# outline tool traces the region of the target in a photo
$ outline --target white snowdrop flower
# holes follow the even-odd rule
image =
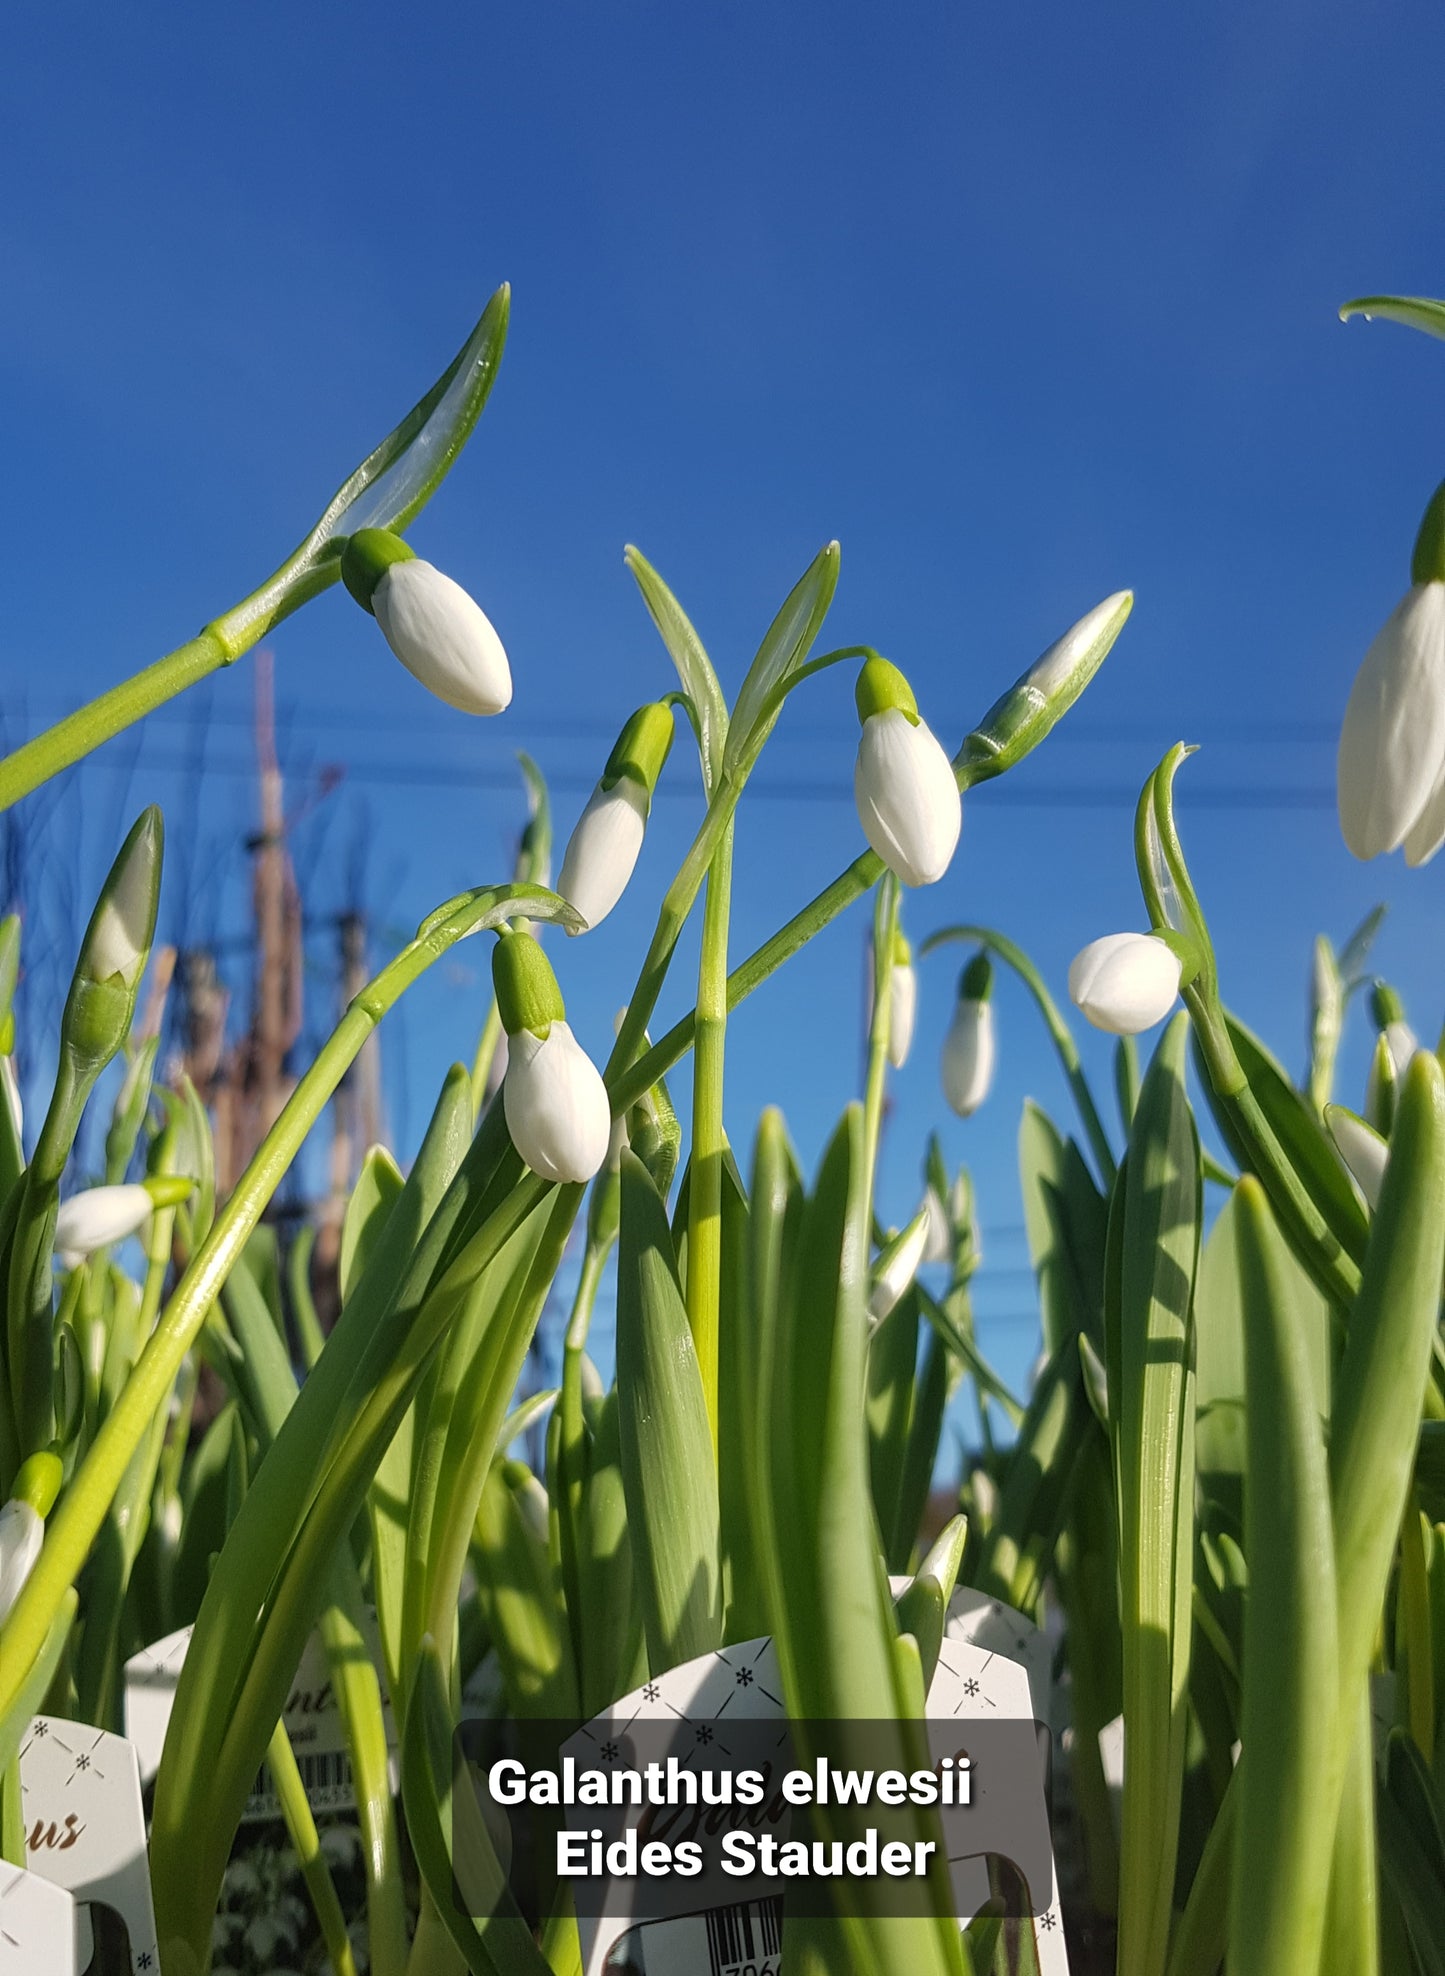
[[[915,1028],[917,1005],[917,976],[912,961],[910,944],[901,933],[896,936],[893,961],[889,973],[889,1027],[887,1053],[888,1060],[895,1069],[903,1069],[910,1053]],[[876,973],[872,951],[870,946],[866,983],[865,1030],[872,1032]]]
[[[1181,964],[1177,954],[1158,936],[1131,932],[1105,936],[1090,943],[1074,958],[1069,971],[1070,997],[1092,1025],[1110,1034],[1138,1034],[1164,1019],[1180,991]]]
[[[613,910],[629,882],[642,846],[653,792],[672,743],[674,723],[669,705],[658,702],[639,708],[628,720],[569,840],[556,889],[586,921],[586,929],[568,927],[569,935],[596,926]]]
[[[970,962],[961,975],[954,1014],[942,1046],[940,1068],[944,1094],[951,1108],[961,1117],[968,1117],[982,1105],[991,1087],[996,1057],[994,1012],[991,1000],[992,968],[987,955],[981,952]]]
[[[952,1257],[952,1239],[950,1223],[944,1204],[934,1187],[930,1184],[926,1189],[922,1209],[926,1216],[927,1238],[921,1262],[925,1264],[948,1262]]]
[[[613,910],[629,882],[642,846],[648,814],[647,793],[629,778],[622,778],[607,789],[599,782],[590,797],[568,843],[556,890],[578,911],[585,923],[584,928],[568,927],[569,935],[595,927]]]
[[[501,1087],[505,1118],[515,1148],[527,1165],[543,1179],[564,1184],[590,1181],[606,1160],[612,1133],[611,1108],[603,1078],[572,1035],[555,975],[539,944],[528,934],[512,931],[499,939],[493,953],[493,976],[499,1011],[509,1042],[507,1070]]]
[[[1428,506],[1415,544],[1411,588],[1372,642],[1353,683],[1341,730],[1336,768],[1340,826],[1350,851],[1364,860],[1404,846],[1408,865],[1427,863],[1445,840],[1445,580],[1445,485],[1441,485]]]
[[[612,1124],[609,1101],[601,1075],[578,1043],[564,1019],[552,1022],[544,1039],[525,1029],[511,1038],[508,1069],[502,1088],[505,1116],[513,1143],[526,1164],[542,1178],[560,1183],[589,1181],[607,1160]]]
[[[350,591],[375,617],[394,654],[420,683],[446,704],[474,715],[492,715],[502,712],[512,699],[512,680],[505,650],[492,624],[475,600],[452,579],[416,555],[403,540],[384,529],[362,529],[350,538],[342,555],[342,577]]]
[[[154,1206],[151,1194],[142,1183],[98,1186],[72,1195],[59,1206],[53,1245],[65,1268],[75,1268],[91,1254],[137,1233],[149,1218]]]
[[[855,767],[855,799],[860,820],[870,846],[904,884],[915,887],[936,882],[948,870],[961,830],[961,800],[949,757],[918,713],[912,690],[899,670],[881,658],[869,658],[860,674],[855,695],[862,729]]]
[[[1388,1142],[1361,1117],[1342,1106],[1331,1104],[1325,1107],[1325,1120],[1339,1155],[1353,1177],[1371,1210],[1377,1207],[1389,1151]]]
[[[930,1216],[926,1203],[904,1229],[883,1248],[877,1262],[868,1304],[869,1316],[875,1324],[881,1322],[897,1304],[912,1284],[926,1253],[930,1234]]]
[[[912,963],[910,943],[900,934],[896,937],[893,962],[889,974],[890,1003],[888,1057],[892,1066],[897,1069],[903,1068],[909,1056],[915,1028],[917,1004],[917,975]]]
[[[44,1522],[37,1510],[27,1501],[9,1500],[0,1509],[0,1625],[7,1619],[27,1581],[43,1546]]]

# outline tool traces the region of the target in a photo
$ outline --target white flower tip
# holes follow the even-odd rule
[[[9,1500],[0,1509],[0,1626],[7,1620],[37,1561],[44,1542],[44,1523],[39,1513],[31,1503],[21,1500]]]
[[[930,1235],[930,1214],[926,1202],[903,1231],[886,1246],[880,1255],[877,1272],[869,1298],[869,1315],[875,1324],[882,1321],[898,1303],[911,1285],[924,1258]]]
[[[1325,1119],[1336,1149],[1372,1211],[1377,1207],[1389,1152],[1388,1142],[1363,1119],[1344,1107],[1332,1104],[1325,1107]]]
[[[153,1205],[149,1191],[138,1182],[85,1189],[62,1202],[57,1213],[53,1246],[66,1268],[75,1268],[95,1251],[123,1240],[139,1231],[152,1213]]]
[[[495,629],[476,601],[455,581],[419,557],[390,564],[372,594],[372,609],[390,647],[411,673],[439,699],[463,712],[493,716],[507,709],[514,691],[507,654]]]
[[[542,1178],[560,1184],[585,1182],[594,1177],[606,1160],[612,1133],[611,1107],[602,1077],[573,1036],[565,1020],[552,1021],[545,1039],[525,1030],[512,1037],[509,1061],[502,1088],[505,1118],[515,1148],[527,1165]]]
[[[962,816],[960,795],[949,758],[924,720],[913,722],[897,707],[872,714],[863,722],[855,768],[855,799],[862,828],[872,849],[906,886],[916,887],[936,882],[948,869],[960,836]]]
[[[1122,933],[1101,937],[1081,950],[1069,967],[1070,998],[1093,1026],[1111,1034],[1137,1034],[1154,1026],[1168,1013],[1179,993],[1181,970],[1179,958],[1165,942],[1152,934]]]
[[[599,783],[589,799],[567,845],[556,889],[587,923],[584,929],[568,928],[569,933],[594,928],[614,909],[630,880],[643,844],[649,809],[648,793],[631,777],[623,775],[607,790]]]

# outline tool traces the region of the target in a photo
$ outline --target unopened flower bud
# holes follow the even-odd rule
[[[52,1452],[45,1451],[30,1457],[17,1472],[11,1498],[0,1509],[0,1625],[4,1624],[19,1597],[41,1552],[44,1536],[44,1520],[56,1500],[63,1474],[61,1462]]]
[[[1409,1024],[1398,1015],[1386,1020],[1378,1035],[1368,1075],[1365,1102],[1365,1117],[1377,1131],[1388,1132],[1393,1121],[1396,1090],[1410,1062],[1420,1047],[1417,1036]],[[1377,989],[1376,1006],[1378,1016],[1383,1000]],[[1393,997],[1384,1007],[1399,1007],[1398,998]]]
[[[917,977],[912,961],[912,949],[900,931],[895,937],[892,962],[888,978],[889,1002],[888,1060],[895,1069],[902,1069],[907,1062],[914,1034],[917,1004]],[[876,972],[871,948],[866,980],[867,986],[865,1028],[871,1033],[873,1020]]]
[[[117,977],[133,996],[145,966],[152,941],[158,907],[163,841],[161,812],[152,806],[136,821],[111,868],[83,940],[77,974],[88,982],[103,984]]]
[[[901,1232],[884,1247],[877,1261],[868,1306],[870,1319],[876,1324],[888,1315],[911,1286],[925,1257],[930,1233],[928,1209],[926,1203]]]
[[[1112,1034],[1136,1034],[1154,1026],[1169,1012],[1180,990],[1181,960],[1166,942],[1154,934],[1122,933],[1102,937],[1089,944],[1076,956],[1069,969],[1069,989],[1072,1000],[1093,1026]]]
[[[994,1013],[991,1000],[992,966],[986,953],[980,952],[962,971],[954,1014],[942,1047],[940,1068],[944,1094],[951,1108],[961,1117],[971,1116],[986,1099],[992,1082],[996,1056]]]
[[[1389,1151],[1388,1142],[1361,1117],[1342,1106],[1331,1104],[1325,1107],[1325,1120],[1339,1155],[1353,1177],[1371,1210],[1377,1207]]]
[[[140,1231],[156,1207],[175,1206],[187,1198],[193,1187],[188,1177],[158,1176],[145,1182],[98,1186],[75,1194],[59,1205],[53,1245],[65,1268],[74,1268],[98,1250],[124,1240]]]
[[[350,537],[342,554],[341,573],[348,590],[375,618],[394,653],[420,683],[445,703],[469,714],[492,715],[504,711],[512,698],[512,681],[506,653],[490,620],[465,590],[433,565],[417,556],[401,538],[386,530],[365,528]]]
[[[1353,855],[1366,860],[1404,845],[1408,865],[1427,863],[1445,840],[1445,486],[1443,482],[1428,506],[1416,541],[1411,588],[1373,641],[1353,683],[1342,726],[1337,761],[1338,806],[1342,832]]]
[[[597,926],[616,905],[631,878],[642,844],[656,782],[672,745],[674,722],[670,707],[656,702],[638,709],[629,719],[569,840],[556,890],[575,907],[589,928]],[[568,927],[569,934],[586,929]]]
[[[612,1131],[611,1106],[600,1074],[572,1035],[555,975],[539,944],[528,934],[512,931],[499,939],[493,953],[493,977],[499,1012],[508,1037],[508,1064],[502,1087],[505,1119],[515,1148],[527,1165],[543,1179],[563,1183],[589,1181],[606,1160]]]
[[[913,693],[900,670],[876,656],[865,661],[857,683],[856,700],[862,730],[855,768],[855,799],[862,828],[872,849],[905,885],[919,886],[936,882],[948,870],[961,830],[961,801],[953,769],[945,752],[918,712]]]
[[[1006,771],[1033,750],[1082,693],[1110,651],[1132,608],[1133,593],[1124,590],[1109,597],[1082,618],[1039,658],[989,710],[963,744],[958,760],[973,767],[975,779]]]

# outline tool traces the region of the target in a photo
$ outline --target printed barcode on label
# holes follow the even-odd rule
[[[708,1911],[705,1915],[711,1976],[764,1976],[769,1967],[769,1959],[778,1956],[781,1948],[781,1900],[770,1900],[754,1904],[742,1904]]]
[[[299,1753],[296,1759],[299,1775],[312,1809],[349,1809],[355,1805],[353,1774],[348,1755],[342,1751]],[[262,1764],[246,1808],[247,1818],[279,1816],[280,1804],[268,1765]]]

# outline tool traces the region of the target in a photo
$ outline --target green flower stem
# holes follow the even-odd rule
[[[239,645],[225,639],[224,619],[202,631],[200,635],[66,717],[0,761],[0,812],[176,695],[232,661],[263,634],[267,624],[258,622],[251,636]]]
[[[492,996],[479,1038],[471,1070],[471,1085],[473,1117],[479,1118],[485,1104],[488,1084],[502,1032],[501,1016],[496,998]]]
[[[277,1722],[267,1753],[267,1762],[285,1822],[321,1931],[335,1976],[358,1976],[341,1904],[325,1858],[299,1769],[284,1724]]]
[[[891,1024],[891,978],[894,948],[899,919],[899,887],[893,875],[886,873],[879,887],[874,919],[872,960],[874,977],[863,1117],[864,1157],[862,1218],[866,1228],[872,1225],[877,1163],[883,1113]]]
[[[689,1187],[686,1307],[697,1356],[716,1461],[718,1441],[718,1369],[722,1250],[722,1181],[726,1140],[723,1121],[724,1059],[728,1007],[727,959],[734,831],[730,820],[710,865],[704,910],[694,1045],[691,1169]]]
[[[1114,1155],[1083,1068],[1073,1034],[1030,958],[1014,943],[990,928],[968,924],[938,930],[920,945],[920,958],[947,942],[956,940],[984,945],[1017,974],[1032,994],[1053,1042],[1095,1156],[1106,1193],[1112,1185],[1117,1170]]]
[[[341,1079],[380,1020],[412,983],[465,933],[476,929],[486,893],[468,896],[424,923],[424,930],[360,992],[292,1094],[179,1283],[126,1384],[49,1523],[42,1553],[0,1636],[0,1722],[9,1714],[66,1594],[84,1564],[132,1458],[165,1403],[180,1366],[261,1215]]]
[[[728,1009],[730,1013],[771,974],[851,904],[866,893],[885,869],[881,859],[871,850],[860,855],[841,875],[728,976]],[[696,1010],[684,1017],[628,1069],[620,1068],[625,1061],[615,1050],[607,1068],[614,1116],[636,1104],[667,1070],[683,1056],[694,1040]],[[638,1025],[638,1041],[645,1025]]]

